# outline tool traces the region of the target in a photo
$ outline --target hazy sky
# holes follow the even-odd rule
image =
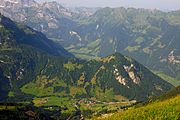
[[[67,6],[73,6],[77,7],[77,6],[94,7],[108,7],[106,6],[113,7],[122,7],[120,6],[128,7],[145,8],[155,9],[153,8],[164,10],[175,10],[180,9],[180,0],[55,0],[62,4],[66,5]],[[35,0],[38,1],[54,1],[52,0]]]

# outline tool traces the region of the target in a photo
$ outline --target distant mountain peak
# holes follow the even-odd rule
[[[0,0],[0,8],[7,8],[16,7],[14,6],[19,7],[25,7],[36,6],[38,3],[36,1],[32,0]]]

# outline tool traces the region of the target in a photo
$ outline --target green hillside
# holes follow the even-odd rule
[[[137,120],[141,119],[146,120],[156,119],[160,119],[164,120],[165,119],[178,120],[180,117],[180,110],[179,112],[180,106],[180,92],[179,87],[177,87],[175,88],[169,92],[157,98],[156,98],[154,102],[150,102],[150,103],[144,106],[137,108],[132,108],[134,107],[127,109],[129,110],[122,111],[118,113],[116,113],[112,115],[102,117],[96,118],[94,119],[109,120]]]

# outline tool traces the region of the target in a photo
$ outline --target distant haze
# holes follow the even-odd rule
[[[144,8],[153,9],[170,10],[175,10],[180,9],[180,0],[55,0],[58,2],[66,6],[73,7],[127,7]],[[35,0],[38,2],[51,1],[55,1],[53,0]]]

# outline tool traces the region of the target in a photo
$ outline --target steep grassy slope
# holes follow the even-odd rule
[[[180,95],[177,96],[168,100],[162,102],[158,102],[150,104],[144,107],[134,109],[130,110],[129,110],[115,114],[110,117],[104,118],[104,120],[130,120],[149,119],[147,120],[154,119],[169,119],[178,120],[180,117],[180,110],[179,112],[180,106]],[[103,118],[101,119],[103,120]]]
[[[111,120],[133,120],[146,119],[150,120],[151,119],[169,119],[178,120],[180,117],[180,110],[179,112],[180,106],[180,87],[177,87],[167,93],[157,98],[156,97],[152,103],[152,101],[148,104],[142,107],[136,108],[130,108],[129,110],[118,112],[120,113],[116,113],[109,117],[105,118],[100,118],[98,119]]]

